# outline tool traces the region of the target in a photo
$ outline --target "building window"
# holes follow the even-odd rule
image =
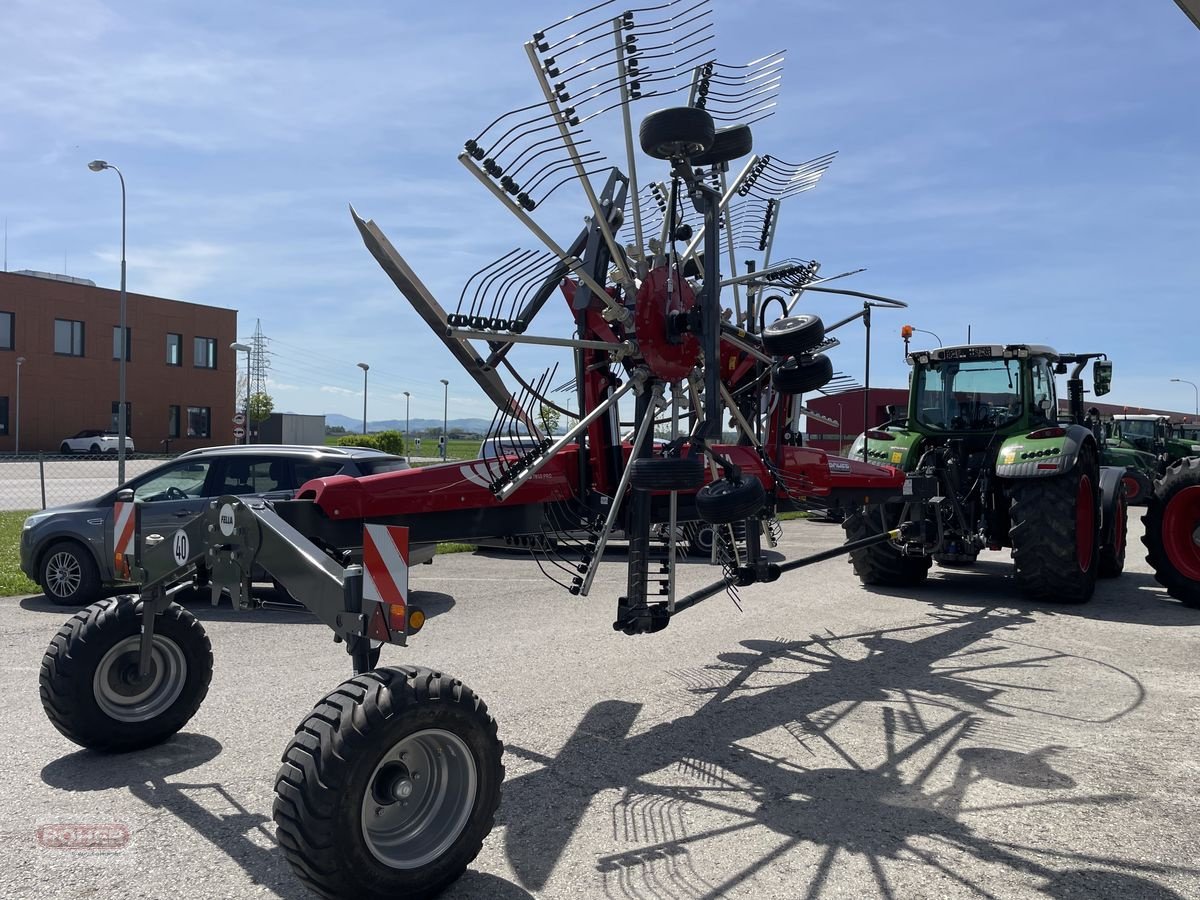
[[[0,396],[0,435],[5,436],[9,435],[9,398],[6,396]]]
[[[216,339],[207,337],[195,337],[194,342],[194,367],[216,369]]]
[[[119,360],[121,356],[121,338],[119,326],[113,326],[113,360]],[[125,359],[127,362],[131,360],[131,351],[130,347],[131,333],[131,328],[127,326],[125,330]]]
[[[188,421],[187,432],[187,438],[207,438],[211,436],[211,407],[187,407],[187,414]]]
[[[0,350],[10,350],[14,349],[14,321],[15,317],[12,312],[8,312],[0,311]]]
[[[182,356],[183,338],[182,334],[168,333],[166,336],[166,364],[170,366],[182,366]]]
[[[170,405],[168,408],[168,432],[167,437],[172,439],[180,437],[180,416],[181,408],[177,405]]]
[[[111,413],[110,420],[111,424],[110,433],[115,434],[119,432],[118,412],[119,406],[118,400],[111,403]],[[125,405],[125,418],[126,436],[132,436],[132,425],[131,404],[128,400]]]
[[[54,352],[59,355],[84,356],[84,322],[74,320],[54,319]]]

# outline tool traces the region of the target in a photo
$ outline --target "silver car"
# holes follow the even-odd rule
[[[267,499],[289,499],[298,487],[311,479],[336,475],[360,476],[410,468],[406,459],[366,448],[271,445],[239,445],[192,450],[125,483],[141,506],[142,529],[164,528],[202,513],[204,499],[229,494],[261,496]],[[41,586],[48,600],[63,606],[85,606],[103,597],[109,591],[129,587],[115,578],[112,517],[117,488],[93,500],[48,509],[29,516],[24,523],[20,545],[20,564],[27,576]]]

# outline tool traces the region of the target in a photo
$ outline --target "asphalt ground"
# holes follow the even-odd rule
[[[385,648],[383,661],[426,664],[461,677],[487,701],[505,743],[507,775],[496,827],[470,871],[444,895],[449,898],[960,898],[1188,898],[1200,896],[1197,830],[1200,614],[1168,599],[1148,573],[1133,522],[1128,572],[1082,606],[1036,606],[1016,599],[1005,554],[989,554],[970,570],[936,569],[927,587],[910,592],[864,590],[842,559],[741,591],[741,612],[723,594],[682,615],[660,634],[630,638],[610,628],[625,571],[619,554],[604,565],[589,599],[573,598],[544,579],[527,557],[496,552],[444,556],[412,573],[412,589],[432,617],[409,649]],[[208,699],[184,731],[158,748],[110,758],[77,749],[54,731],[40,708],[36,678],[43,649],[68,614],[37,597],[0,605],[4,702],[0,715],[7,746],[0,767],[0,896],[7,898],[307,898],[274,843],[271,805],[274,774],[295,726],[317,700],[350,674],[348,659],[327,630],[302,612],[193,608],[212,637],[217,664]],[[75,823],[128,829],[128,845],[105,852],[46,846],[44,826]],[[789,558],[842,541],[837,525],[787,522],[780,550]],[[710,580],[714,570],[691,564],[680,579],[688,589]]]

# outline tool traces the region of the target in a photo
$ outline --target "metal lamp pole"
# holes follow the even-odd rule
[[[123,175],[117,167],[102,160],[92,160],[87,167],[96,173],[110,168],[117,173],[120,180],[122,205],[119,328],[120,340],[118,422],[118,485],[123,484],[125,480],[126,435],[127,431],[126,414],[126,361],[128,354],[127,340],[126,259],[126,190]]]
[[[16,362],[16,381],[15,404],[15,433],[14,456],[19,455],[20,421],[20,389],[21,367],[25,361],[25,357],[17,357]]]
[[[446,460],[448,440],[447,428],[448,420],[448,379],[441,379],[441,382],[444,386],[444,410],[443,429],[442,452],[442,461]]]
[[[1200,388],[1198,388],[1196,383],[1186,380],[1177,378],[1173,378],[1169,381],[1176,383],[1185,383],[1190,385],[1193,387],[1195,398],[1194,414],[1200,417]]]
[[[406,399],[406,418],[405,441],[405,449],[407,454],[411,455],[410,433],[409,426],[410,419],[409,415],[410,405],[410,392],[406,391],[403,393]]]
[[[245,344],[234,342],[229,345],[230,349],[236,352],[246,352],[247,356],[247,372],[246,393],[244,415],[245,413],[245,425],[244,430],[243,443],[248,445],[249,441],[251,424],[250,413],[251,387],[251,356],[252,348]]]
[[[362,432],[363,436],[367,436],[367,375],[369,368],[369,364],[360,361],[357,366],[363,370],[364,385],[363,392],[363,419]]]

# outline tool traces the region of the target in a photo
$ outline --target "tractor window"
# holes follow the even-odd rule
[[[1141,420],[1133,419],[1127,419],[1122,422],[1122,432],[1125,436],[1132,437],[1137,437],[1154,438],[1156,435],[1156,424],[1153,420],[1145,419]]]
[[[933,362],[917,372],[915,381],[917,418],[922,425],[941,430],[993,430],[1021,417],[1023,407],[1020,386],[1020,373],[1018,364],[1010,360],[970,360],[961,362]]]

